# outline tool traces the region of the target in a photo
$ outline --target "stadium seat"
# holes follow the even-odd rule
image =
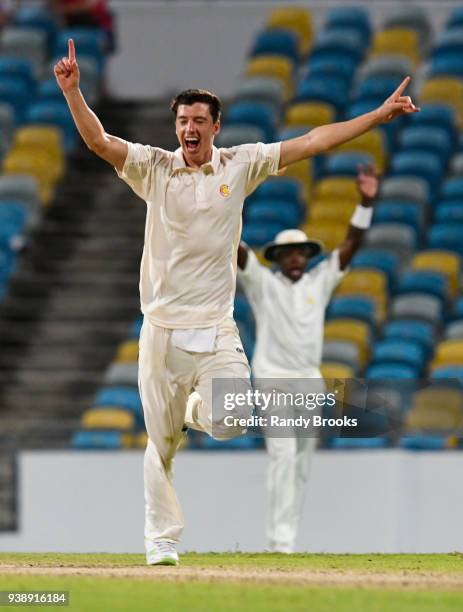
[[[120,363],[113,363],[106,372],[104,380],[106,385],[129,386],[138,386],[138,362],[122,362]]]
[[[359,352],[359,360],[360,366],[364,365],[368,359],[371,335],[370,326],[365,322],[353,319],[336,319],[326,322],[325,327],[324,336],[325,342],[332,341],[344,341],[351,342],[357,345]]]
[[[359,6],[350,6],[346,7],[342,6],[337,6],[330,9],[327,15],[325,27],[328,30],[341,30],[350,29],[357,30],[362,36],[365,42],[367,46],[369,41],[371,32],[371,28],[368,11],[364,8]]]
[[[35,76],[39,75],[47,57],[48,49],[48,34],[39,28],[21,27],[14,26],[8,26],[1,32],[1,42],[2,54],[9,57],[28,60],[33,64]]]
[[[378,223],[395,223],[409,225],[416,232],[417,236],[421,235],[424,224],[424,212],[422,204],[412,202],[392,200],[393,201],[383,201],[377,202],[374,209],[373,224]]]
[[[433,103],[420,105],[420,112],[412,114],[408,118],[409,125],[414,126],[418,126],[435,127],[446,130],[449,136],[455,140],[457,131],[455,111],[453,107],[445,104]]]
[[[423,179],[417,177],[405,176],[391,176],[384,179],[381,183],[379,193],[379,198],[386,200],[394,200],[413,201],[425,205],[429,204],[429,188],[427,182]]]
[[[451,177],[444,181],[441,191],[440,196],[440,201],[453,200],[463,200],[463,177]]]
[[[399,319],[390,321],[386,323],[383,329],[383,335],[386,340],[408,340],[420,343],[424,350],[426,359],[429,359],[432,353],[434,345],[434,330],[433,325],[429,322],[421,320],[409,319]]]
[[[21,123],[24,119],[25,114],[28,102],[29,93],[29,89],[28,87],[22,78],[4,77],[0,77],[0,102],[9,104],[14,110],[14,117],[15,123]]]
[[[334,223],[330,222],[322,222],[312,223],[310,220],[304,224],[303,229],[308,236],[323,243],[325,250],[331,251],[337,248],[343,242],[346,235],[346,228],[345,224]]]
[[[323,378],[324,378],[328,388],[332,386],[330,381],[334,381],[336,379],[344,379],[344,380],[353,378],[355,373],[353,369],[349,366],[344,363],[336,362],[323,362],[320,367],[320,370]]]
[[[375,57],[383,55],[394,54],[404,56],[411,60],[415,66],[418,64],[420,57],[418,34],[413,30],[401,27],[395,27],[377,31],[373,38],[372,45],[370,52],[370,57]]]
[[[358,203],[359,197],[358,187],[354,178],[346,177],[326,177],[319,180],[314,186],[314,191],[313,198],[315,201],[326,200],[337,200],[345,202]]]
[[[431,379],[436,385],[456,388],[462,391],[463,379],[463,366],[455,365],[445,365],[443,366],[438,366],[434,367],[431,373]]]
[[[398,282],[397,290],[397,294],[421,293],[433,295],[439,298],[445,306],[449,297],[448,280],[446,276],[442,273],[437,271],[423,270],[408,270],[401,275]]]
[[[374,160],[374,164],[377,172],[380,174],[384,173],[387,156],[387,146],[384,132],[379,128],[370,131],[336,148],[334,152],[350,152],[370,155]]]
[[[453,201],[444,201],[442,204],[438,203],[435,208],[435,215],[434,220],[437,225],[448,223],[454,223],[459,224],[463,223],[463,200],[457,200]]]
[[[319,53],[315,56],[311,56],[307,63],[307,68],[310,74],[314,76],[316,75],[321,76],[323,75],[331,77],[335,76],[343,79],[347,86],[351,82],[357,66],[357,61],[352,57],[347,56],[342,53],[335,53],[330,52],[326,53]]]
[[[417,232],[411,226],[397,223],[375,223],[367,232],[364,239],[364,245],[367,247],[391,250],[401,257],[406,258],[416,249],[418,239]]]
[[[71,448],[78,450],[118,450],[132,447],[133,438],[131,434],[125,432],[115,431],[108,431],[90,430],[88,431],[78,431],[74,433],[71,442]]]
[[[310,13],[306,8],[294,6],[286,7],[280,6],[271,10],[266,24],[268,28],[283,28],[292,30],[298,34],[299,38],[299,50],[301,55],[305,55],[311,47],[313,35],[313,27]]]
[[[442,303],[437,297],[428,294],[416,293],[398,296],[393,299],[391,306],[391,313],[393,318],[400,319],[405,319],[409,318],[428,321],[435,326],[441,325],[443,316]]]
[[[8,78],[23,81],[30,93],[34,93],[36,85],[32,63],[28,60],[16,57],[4,57],[0,56],[0,78]]]
[[[428,80],[424,84],[419,97],[420,103],[432,103],[445,104],[449,105],[455,109],[458,123],[461,127],[463,119],[463,83],[459,78],[444,76],[433,77]]]
[[[374,299],[366,296],[341,296],[339,297],[334,297],[329,304],[326,315],[328,320],[338,318],[349,318],[362,320],[372,325],[376,325],[376,303]]]
[[[360,355],[359,346],[354,342],[342,340],[333,340],[329,341],[325,341],[323,347],[322,362],[338,362],[343,363],[350,367],[355,373],[358,371],[360,364]]]
[[[86,429],[114,430],[123,431],[133,431],[135,427],[135,418],[133,412],[118,408],[104,407],[106,408],[95,408],[88,410],[82,415],[81,422],[81,428]]]
[[[343,152],[341,153],[333,153],[326,156],[325,162],[323,168],[323,174],[331,176],[350,176],[354,177],[358,175],[359,166],[366,166],[374,163],[374,157],[367,153]]]
[[[448,279],[449,290],[452,298],[456,296],[460,286],[460,271],[461,263],[458,255],[449,251],[435,250],[425,250],[416,254],[412,260],[411,267],[417,270],[433,270],[445,274]]]
[[[143,427],[144,425],[142,405],[138,390],[132,387],[116,386],[112,386],[104,388],[98,392],[95,398],[93,406],[94,408],[107,406],[112,407],[123,408],[132,412],[135,416],[138,426]]]
[[[429,77],[454,77],[461,78],[463,75],[463,69],[461,65],[461,53],[447,53],[437,52],[432,55],[429,73]]]
[[[285,99],[285,90],[284,85],[281,80],[273,77],[266,76],[244,77],[239,83],[234,95],[234,100],[264,102],[272,104],[276,110],[280,109]]]
[[[253,46],[251,52],[251,56],[254,57],[261,55],[271,55],[273,54],[288,57],[296,66],[299,61],[299,38],[297,34],[290,30],[281,28],[273,28],[259,32],[254,40]]]
[[[388,386],[391,381],[402,380],[416,380],[419,375],[419,370],[416,368],[404,363],[384,363],[382,364],[374,364],[369,366],[365,375],[366,379],[371,379],[377,381],[381,381],[379,384]]]
[[[346,28],[344,29],[325,29],[320,32],[315,40],[310,57],[310,59],[322,56],[326,57],[330,54],[340,54],[350,58],[357,64],[362,57],[364,50],[364,44],[362,34],[354,29]]]
[[[374,364],[395,363],[397,364],[402,363],[411,366],[421,372],[425,362],[425,352],[420,343],[410,339],[385,339],[385,340],[375,343],[373,347],[373,351],[371,360]]]
[[[273,141],[276,125],[276,115],[274,109],[268,103],[248,102],[236,102],[229,107],[225,117],[225,120],[228,125],[235,124],[256,126],[263,130],[265,134],[265,142],[269,142]]]
[[[392,176],[398,176],[402,175],[415,176],[423,179],[428,183],[431,200],[437,194],[443,174],[444,168],[444,163],[438,155],[427,152],[415,152],[399,152],[395,154],[391,160],[390,171]]]
[[[301,208],[299,203],[291,200],[287,201],[268,199],[260,199],[253,201],[246,206],[245,217],[246,223],[264,224],[268,222],[278,222],[284,224],[287,229],[297,227],[301,224],[303,217]]]
[[[101,75],[105,62],[105,55],[104,50],[106,42],[106,36],[103,30],[97,28],[85,27],[76,27],[63,29],[57,33],[56,39],[54,45],[53,51],[55,56],[67,56],[68,50],[68,40],[72,38],[81,56],[86,56],[94,58],[98,64]]]
[[[446,432],[450,433],[460,429],[463,424],[463,396],[458,390],[449,388],[437,387],[430,387],[428,388],[419,390],[413,395],[411,408],[406,416],[406,429],[409,431]]]
[[[259,248],[263,246],[267,243],[273,240],[276,235],[288,227],[280,221],[267,221],[264,226],[260,223],[247,223],[243,229],[242,240],[250,246]]]
[[[359,73],[360,79],[366,79],[370,77],[390,77],[400,79],[401,82],[407,75],[413,74],[413,64],[409,58],[394,53],[374,57],[369,56],[366,62],[360,69]]]
[[[139,346],[137,340],[128,340],[119,345],[117,353],[115,360],[115,363],[126,363],[137,362],[138,358],[138,354]]]
[[[458,365],[463,365],[463,340],[459,339],[447,339],[449,340],[444,340],[437,344],[433,361],[431,365],[432,369],[433,369],[439,366]]]
[[[26,120],[27,124],[44,124],[57,126],[62,129],[64,135],[63,142],[64,148],[67,153],[74,149],[77,137],[77,131],[66,103],[63,101],[43,101],[31,104],[27,111]]]
[[[463,223],[457,223],[441,223],[431,226],[428,238],[428,244],[431,249],[439,249],[453,251],[463,256],[463,243],[461,239],[463,228]]]
[[[389,97],[393,91],[395,91],[402,81],[401,75],[384,75],[381,74],[377,75],[373,75],[367,76],[364,80],[360,82],[356,91],[355,99],[372,98],[377,98],[383,101]]]
[[[221,128],[220,132],[215,139],[215,145],[220,148],[231,148],[242,144],[262,142],[266,141],[266,132],[261,128],[257,126],[238,124],[229,125],[225,124]]]
[[[416,5],[411,6],[405,5],[396,8],[392,8],[388,13],[382,26],[387,29],[392,28],[404,28],[409,30],[413,30],[417,33],[419,41],[419,46],[421,50],[426,50],[428,46],[432,31],[430,18],[426,9]]]
[[[285,92],[285,97],[290,97],[293,92],[293,64],[287,57],[270,55],[272,56],[259,56],[252,59],[247,63],[246,74],[249,76],[263,76],[277,78],[284,84]]]
[[[285,126],[300,126],[315,127],[329,123],[335,120],[335,110],[333,106],[325,103],[313,102],[298,102],[288,107],[284,121]]]
[[[355,204],[351,202],[344,202],[341,200],[324,200],[318,201],[314,200],[310,208],[310,224],[325,223],[339,223],[343,225],[347,228],[355,209]]]
[[[410,126],[400,132],[398,140],[398,145],[401,151],[405,152],[409,151],[414,152],[429,152],[439,156],[445,162],[451,156],[453,145],[451,138],[446,129],[437,127],[423,126]]]
[[[56,174],[57,168],[53,166],[54,159],[43,151],[42,155],[38,156],[32,151],[22,150],[17,151],[10,151],[3,161],[3,171],[7,174],[29,174],[37,179],[39,187],[39,196],[42,203],[49,204],[53,191],[54,183],[56,180]]]
[[[298,180],[290,177],[282,176],[284,177],[272,177],[268,179],[258,187],[251,197],[254,199],[265,200],[267,199],[287,201],[292,201],[300,204],[301,207],[304,207],[303,192],[302,186]]]
[[[351,269],[362,268],[369,268],[379,270],[387,275],[388,285],[389,289],[393,288],[399,261],[398,255],[396,253],[383,249],[367,248],[363,248],[357,252],[350,265]]]
[[[463,320],[457,320],[449,323],[444,331],[444,339],[463,339]]]
[[[347,93],[345,79],[334,76],[324,76],[320,75],[309,75],[306,79],[300,80],[295,90],[294,102],[320,102],[334,107],[339,114],[345,105]]]

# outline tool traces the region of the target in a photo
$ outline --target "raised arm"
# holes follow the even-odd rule
[[[329,124],[315,128],[305,135],[282,142],[281,147],[279,168],[283,168],[288,165],[315,155],[327,152],[331,149],[357,137],[380,124],[389,122],[400,115],[418,112],[419,108],[415,107],[410,97],[402,95],[410,81],[410,77],[406,77],[393,94],[378,108],[368,113],[359,116],[347,121]]]
[[[373,166],[368,166],[360,169],[357,179],[358,188],[361,198],[361,204],[357,208],[351,221],[345,240],[339,248],[340,267],[343,271],[348,265],[361,245],[365,229],[370,225],[371,219],[373,213],[372,206],[378,191],[378,180]]]
[[[54,68],[54,73],[59,86],[63,92],[77,128],[87,147],[103,159],[121,171],[127,156],[128,148],[126,141],[106,133],[103,126],[96,115],[88,106],[79,88],[80,80],[80,73],[76,59],[74,43],[70,38],[69,43],[69,54],[68,58],[63,57]]]

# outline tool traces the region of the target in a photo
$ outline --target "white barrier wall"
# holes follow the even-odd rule
[[[277,1],[239,0],[195,0],[191,1],[183,0],[168,1],[111,0],[111,6],[117,18],[119,43],[118,50],[110,62],[108,87],[113,95],[121,99],[145,99],[166,97],[189,87],[202,87],[211,89],[224,98],[230,97],[236,89],[237,80],[245,68],[246,60],[256,33],[263,28],[268,14],[272,7],[285,4],[284,0]],[[400,0],[356,0],[353,4],[366,6],[374,24],[379,26],[387,15],[395,8],[404,4]],[[436,31],[440,30],[451,8],[458,3],[444,0],[439,3],[421,0],[417,6],[427,8]],[[343,4],[339,0],[309,1],[291,0],[291,4],[300,5],[310,8],[317,28],[323,24],[326,12],[334,6]]]
[[[343,553],[380,552],[449,552],[463,549],[462,515],[463,489],[460,485],[463,468],[463,453],[453,452],[429,453],[409,453],[398,450],[341,452],[320,451],[316,453],[298,544],[299,551]],[[0,551],[75,552],[141,552],[143,547],[143,525],[142,452],[24,452],[19,455],[19,486],[20,530],[13,534],[0,534]],[[264,550],[265,502],[264,492],[266,457],[264,452],[186,452],[178,454],[175,477],[177,490],[186,516],[186,526],[180,550],[211,551],[260,551]]]

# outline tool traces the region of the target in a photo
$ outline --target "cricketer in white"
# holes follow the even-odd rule
[[[282,393],[296,393],[300,387],[313,393],[323,393],[325,389],[320,368],[322,354],[325,311],[332,294],[361,243],[363,232],[371,222],[373,197],[377,194],[378,181],[371,167],[360,170],[357,181],[362,203],[355,211],[344,243],[324,260],[306,273],[308,259],[321,252],[321,244],[310,239],[300,230],[286,230],[279,233],[273,242],[264,249],[266,259],[278,263],[280,270],[275,273],[259,263],[254,253],[242,242],[239,249],[239,280],[250,302],[256,321],[256,345],[252,362],[253,375],[261,388],[269,390],[273,388]],[[263,428],[269,459],[267,479],[267,550],[274,552],[293,553],[313,453],[317,442],[317,430],[305,431],[294,429],[279,435],[278,429]]]
[[[133,144],[107,133],[96,115],[87,105],[80,89],[80,75],[74,44],[70,38],[68,57],[63,57],[54,68],[56,80],[64,95],[78,130],[88,148],[112,165],[147,204],[147,220],[140,286],[142,307],[145,317],[140,343],[140,389],[149,440],[145,456],[145,540],[148,564],[178,564],[176,546],[183,528],[183,519],[172,483],[172,461],[182,437],[183,422],[211,433],[210,381],[215,377],[249,377],[249,369],[232,316],[237,250],[241,228],[241,212],[244,198],[269,175],[290,164],[328,150],[398,116],[418,112],[410,97],[402,95],[410,79],[406,78],[396,91],[376,110],[348,121],[319,127],[300,137],[282,143],[249,145],[228,149],[213,149],[214,137],[220,132],[221,102],[217,96],[202,90],[188,90],[176,96],[171,105],[180,149],[173,153],[149,146]],[[242,433],[238,429],[224,433],[228,437]],[[188,395],[194,388],[194,393],[187,404]]]

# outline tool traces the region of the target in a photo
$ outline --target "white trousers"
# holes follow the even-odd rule
[[[217,378],[250,379],[250,368],[243,350],[236,325],[232,319],[227,319],[218,325],[214,353],[194,353],[177,348],[171,341],[172,330],[155,326],[145,317],[140,337],[139,362],[139,386],[148,438],[144,459],[145,533],[145,543],[160,540],[178,542],[184,527],[184,520],[172,481],[173,458],[185,434],[183,430],[187,400],[193,390],[197,392],[193,413],[194,424],[196,428],[223,439],[239,436],[245,431],[241,428],[225,427],[220,436],[215,435],[221,426],[214,418],[212,407],[212,379]]]
[[[266,437],[266,446],[269,457],[267,477],[267,550],[272,551],[277,551],[290,553],[294,551],[295,542],[309,476],[312,457],[317,443],[316,438],[304,438],[298,437],[288,438]]]

